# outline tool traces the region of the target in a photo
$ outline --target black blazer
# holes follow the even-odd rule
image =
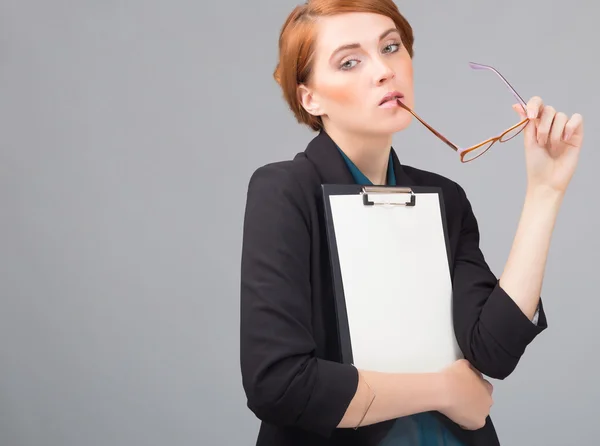
[[[268,164],[257,169],[250,179],[244,220],[241,268],[241,360],[242,381],[249,409],[262,421],[256,445],[263,446],[375,445],[385,434],[394,420],[355,429],[336,429],[357,389],[358,375],[354,366],[341,363],[334,306],[333,285],[320,184],[353,184],[354,180],[334,142],[323,130],[292,160]],[[479,371],[492,378],[503,379],[513,371],[527,346],[547,325],[544,310],[540,304],[538,324],[533,324],[499,285],[480,251],[478,225],[464,190],[456,183],[439,175],[400,164],[396,152],[391,149],[398,186],[440,186],[443,193],[450,244],[454,303],[454,318],[457,341],[465,356]],[[493,424],[489,418],[483,428],[476,431],[466,431],[438,412],[433,413],[469,446],[491,446],[499,444]]]

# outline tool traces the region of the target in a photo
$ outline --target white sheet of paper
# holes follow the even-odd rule
[[[361,195],[331,195],[330,200],[349,324],[354,366],[361,368],[386,372],[413,373],[436,372],[463,356],[456,342],[452,314],[452,289],[438,194],[434,193],[416,194],[416,206],[364,206]]]

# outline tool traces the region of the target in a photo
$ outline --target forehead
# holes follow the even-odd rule
[[[352,12],[318,18],[317,27],[316,45],[317,51],[325,55],[335,50],[337,47],[348,44],[357,43],[363,45],[377,44],[381,33],[391,28],[395,28],[395,24],[391,18],[380,14],[356,12]]]

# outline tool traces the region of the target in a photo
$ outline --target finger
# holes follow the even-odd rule
[[[565,127],[565,131],[564,138],[567,142],[574,133],[580,130],[583,126],[583,117],[579,113],[575,113],[568,121]]]
[[[538,117],[544,106],[543,101],[539,96],[536,96],[531,98],[527,104],[527,114],[528,118],[533,119],[538,118]]]
[[[569,119],[565,113],[560,112],[556,114],[551,128],[550,135],[550,142],[552,146],[555,146],[562,142],[566,125]]]
[[[524,107],[520,104],[513,104],[512,107],[518,114],[519,116],[522,120],[526,118],[526,111]]]
[[[530,145],[536,143],[536,138],[535,134],[536,130],[536,123],[531,120],[525,124],[524,135],[525,141]],[[527,115],[526,107],[519,103],[513,104],[512,108],[518,113],[521,120],[528,118]]]
[[[539,118],[539,122],[537,128],[537,139],[539,145],[546,146],[550,132],[556,114],[556,110],[551,106],[545,106]]]

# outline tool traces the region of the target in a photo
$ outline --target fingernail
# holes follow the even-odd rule
[[[528,117],[529,119],[533,119],[537,116],[535,116],[535,111],[530,109],[529,111],[528,109]]]
[[[565,141],[568,141],[570,139],[571,135],[571,133],[567,132],[566,131],[564,138]]]

